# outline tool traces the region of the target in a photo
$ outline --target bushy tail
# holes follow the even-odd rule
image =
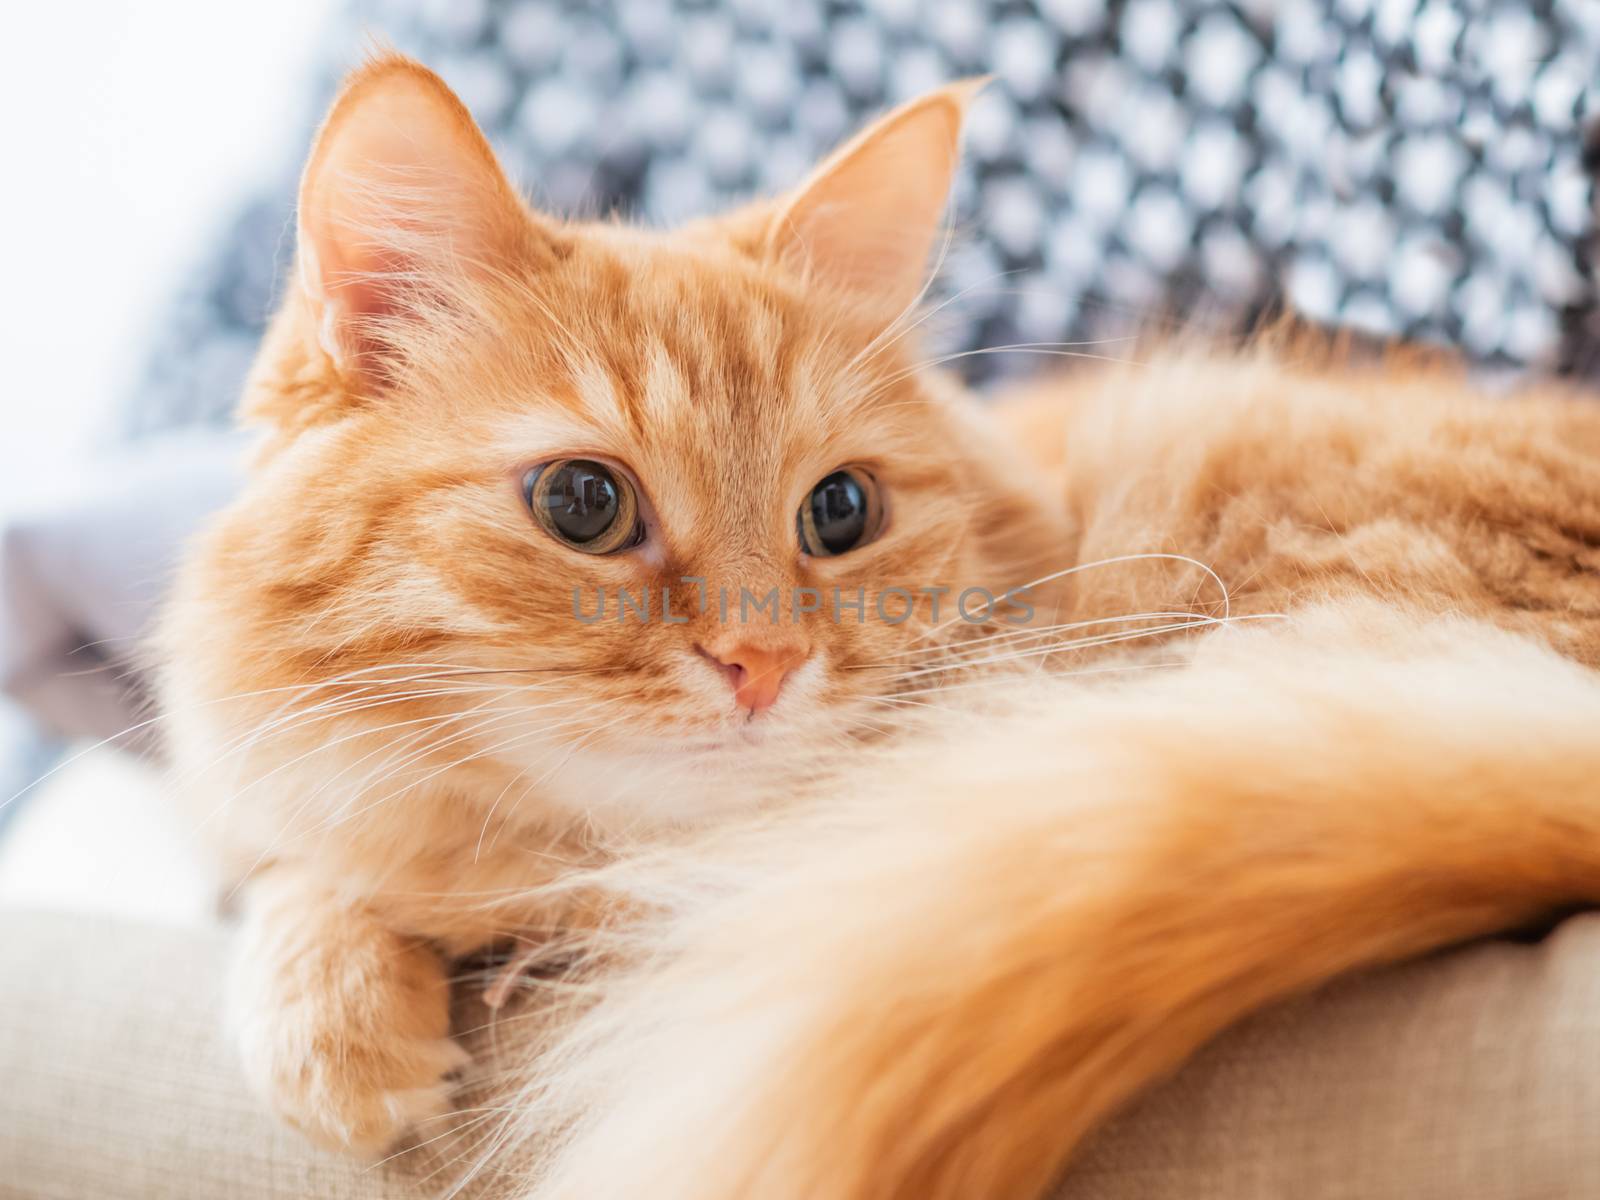
[[[1038,682],[1010,718],[975,717],[883,765],[870,789],[726,840],[691,868],[720,876],[698,901],[687,876],[664,930],[668,950],[620,981],[555,1055],[528,1119],[570,1122],[532,1195],[577,1200],[647,1196],[677,1200],[920,1200],[1040,1197],[1068,1166],[1073,1147],[1108,1114],[1241,1016],[1356,967],[1399,959],[1600,896],[1600,681],[1531,642],[1463,623],[1405,624],[1312,615],[1275,634],[1215,634],[1190,669],[1106,692]]]

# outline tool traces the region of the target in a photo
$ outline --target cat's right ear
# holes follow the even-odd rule
[[[365,392],[382,390],[392,349],[405,344],[408,324],[449,303],[471,279],[547,253],[548,236],[515,192],[465,107],[437,76],[403,55],[384,55],[352,74],[320,130],[300,186],[297,273],[317,327],[319,343],[350,383]]]

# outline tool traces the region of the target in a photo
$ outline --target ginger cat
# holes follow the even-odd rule
[[[603,930],[594,1001],[540,1061],[520,1108],[529,1138],[554,1137],[527,1191],[549,1197],[1029,1197],[1043,1194],[1093,1124],[1238,1016],[1353,967],[1400,958],[1600,893],[1600,412],[1560,393],[1484,400],[1448,369],[1399,358],[1364,367],[1294,335],[1219,358],[1178,350],[1053,382],[986,412],[922,363],[912,313],[936,247],[970,85],[953,85],[893,111],[829,159],[792,195],[668,232],[556,221],[524,206],[456,98],[421,66],[390,55],[355,72],[322,128],[301,185],[297,278],[262,350],[242,411],[267,433],[248,489],[193,546],[162,627],[163,691],[177,764],[246,913],[229,999],[248,1077],[280,1114],[323,1143],[373,1155],[446,1107],[463,1054],[449,1038],[447,963],[469,952],[542,944],[558,957]]]

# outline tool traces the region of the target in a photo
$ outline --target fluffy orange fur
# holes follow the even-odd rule
[[[356,73],[323,128],[302,185],[298,279],[265,344],[243,408],[267,433],[249,488],[193,547],[163,627],[164,692],[178,765],[247,914],[230,999],[248,1074],[281,1114],[323,1142],[371,1154],[446,1106],[461,1055],[449,1038],[447,964],[456,955],[533,941],[557,956],[588,945],[595,999],[540,1061],[520,1107],[530,1137],[554,1138],[529,1191],[548,1197],[1027,1197],[1042,1194],[1095,1122],[1241,1014],[1348,969],[1417,952],[1600,894],[1600,680],[1600,414],[1563,393],[1484,399],[1447,367],[1398,357],[1363,366],[1307,337],[1272,336],[1230,356],[1169,350],[1039,387],[984,412],[921,363],[912,313],[939,227],[968,86],[939,91],[887,116],[823,165],[794,195],[668,233],[556,221],[523,206],[459,103],[420,66],[390,56]],[[680,586],[684,576],[751,588],[890,589],[1032,586],[1033,622],[969,625],[923,601],[904,624],[818,613],[740,634],[802,656],[772,709],[751,720],[698,647],[726,634],[713,605],[680,624],[574,620],[571,593]],[[516,487],[529,465],[573,455],[616,463],[640,483],[649,536],[625,555],[583,556],[540,531]],[[870,469],[890,513],[880,538],[832,559],[799,553],[794,514],[815,482],[847,463]]]

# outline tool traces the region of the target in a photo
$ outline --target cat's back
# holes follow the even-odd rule
[[[1141,553],[1180,554],[1205,562],[1228,584],[1232,612],[1281,611],[1307,601],[1354,593],[1485,616],[1538,632],[1586,661],[1600,662],[1600,398],[1553,387],[1503,395],[1487,395],[1454,366],[1410,355],[1356,364],[1321,349],[1263,346],[1235,355],[1172,351],[1040,383],[1001,400],[996,408],[1021,452],[1045,469],[1068,507],[1076,532],[1075,558],[1083,563]],[[1215,613],[1222,597],[1197,568],[1158,561],[1085,570],[1074,577],[1074,608],[1083,612],[1156,610],[1182,605]]]

